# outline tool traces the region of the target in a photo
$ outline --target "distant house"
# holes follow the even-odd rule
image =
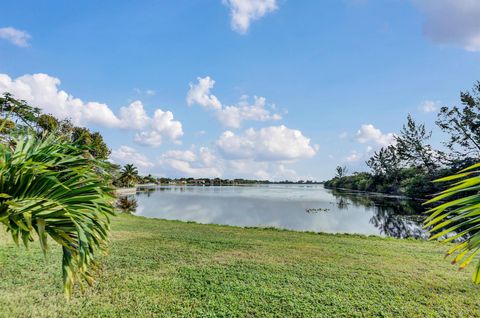
[[[204,179],[193,179],[195,180],[191,180],[190,183],[190,184],[200,186],[206,185],[204,184],[206,183]]]

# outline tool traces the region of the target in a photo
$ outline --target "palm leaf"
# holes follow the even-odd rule
[[[77,146],[53,135],[43,138],[29,135],[12,139],[14,147],[0,142],[0,222],[4,224],[16,243],[21,239],[26,246],[32,241],[35,233],[39,240],[42,250],[46,253],[48,236],[61,245],[63,253],[62,265],[64,288],[65,293],[69,298],[76,284],[83,286],[82,280],[91,285],[93,281],[93,269],[97,268],[97,254],[106,249],[109,227],[109,214],[114,216],[112,190],[109,186],[109,177],[105,172],[108,168],[108,163],[94,159]]]
[[[436,182],[441,182],[456,181],[446,189],[424,204],[438,204],[426,212],[430,215],[425,219],[425,227],[428,228],[431,235],[430,240],[438,239],[446,243],[459,240],[454,247],[450,248],[445,256],[454,256],[452,264],[460,263],[459,269],[463,269],[474,260],[480,249],[480,171],[476,170],[480,164],[476,164],[465,169],[454,175],[436,180]],[[476,284],[480,284],[480,261],[477,261],[473,276],[473,280]]]

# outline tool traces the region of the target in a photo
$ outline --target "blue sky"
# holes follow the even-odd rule
[[[480,2],[475,0],[330,0],[326,1],[260,0],[117,1],[10,1],[2,5],[4,14],[0,23],[0,92],[8,91],[61,118],[71,117],[77,124],[101,131],[111,149],[113,161],[121,164],[133,162],[144,172],[160,176],[233,177],[280,179],[325,179],[333,176],[335,165],[346,164],[351,171],[365,169],[364,162],[372,152],[392,142],[392,135],[399,131],[408,113],[434,130],[434,142],[438,144],[443,136],[434,127],[436,109],[443,105],[457,104],[460,90],[468,90],[480,75]]]

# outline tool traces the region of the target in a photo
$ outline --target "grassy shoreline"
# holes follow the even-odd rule
[[[112,222],[112,239],[109,255],[102,257],[103,265],[94,287],[75,294],[75,298],[68,302],[63,299],[60,267],[61,251],[52,242],[46,260],[37,244],[33,244],[29,250],[17,248],[5,232],[0,231],[0,317],[53,317],[57,316],[122,317],[135,316],[158,317],[287,317],[377,316],[390,317],[464,317],[480,316],[479,290],[473,286],[470,280],[471,269],[467,269],[468,273],[459,272],[442,258],[446,247],[434,242],[403,240],[355,235],[332,234],[210,225],[120,215]]]

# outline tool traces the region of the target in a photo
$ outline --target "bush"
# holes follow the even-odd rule
[[[401,193],[407,196],[412,197],[422,197],[426,196],[430,194],[434,191],[433,183],[431,182],[431,178],[425,175],[417,175],[412,177],[411,177],[401,181],[400,188]]]
[[[138,205],[137,200],[133,198],[131,199],[129,199],[126,195],[125,197],[121,197],[117,202],[116,207],[125,213],[129,213],[130,214],[135,212]]]

